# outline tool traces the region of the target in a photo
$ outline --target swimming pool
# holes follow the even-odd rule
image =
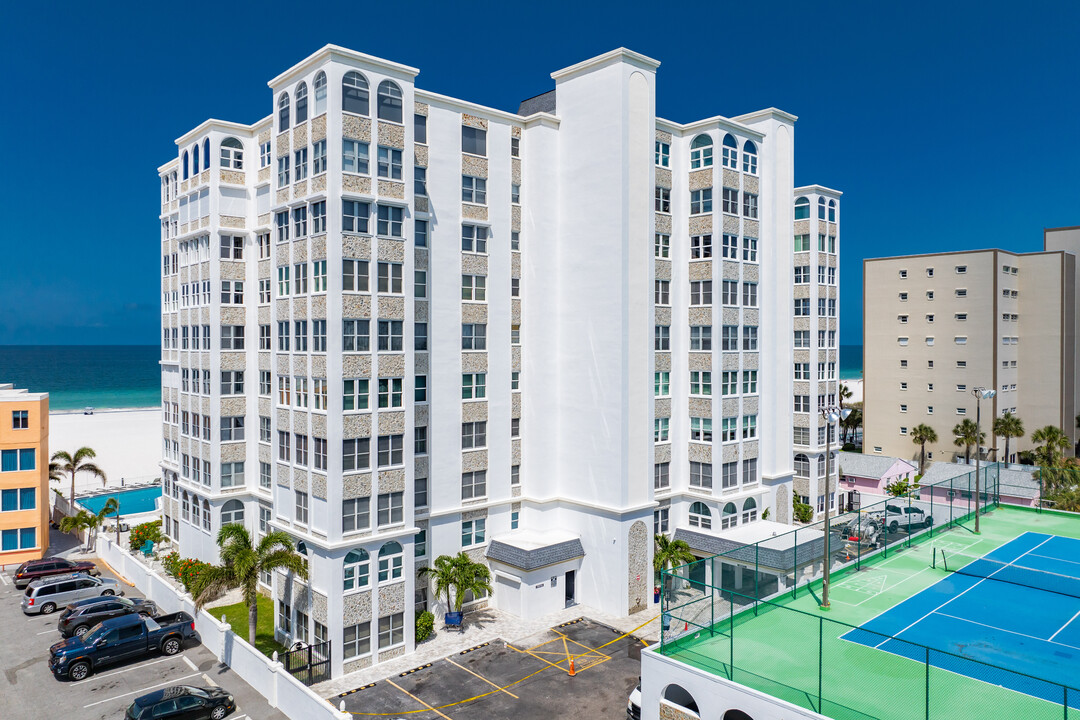
[[[156,500],[162,496],[162,489],[160,485],[107,493],[78,499],[77,503],[89,511],[96,514],[101,511],[108,499],[114,497],[120,502],[119,512],[121,516],[149,513],[156,510]],[[114,512],[109,517],[115,516]]]

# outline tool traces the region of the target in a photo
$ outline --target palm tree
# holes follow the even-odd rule
[[[101,479],[104,485],[107,481],[105,473],[95,464],[87,461],[96,457],[95,451],[88,447],[81,447],[72,455],[65,451],[57,451],[52,456],[50,466],[50,479],[56,474],[57,480],[63,475],[70,475],[71,487],[71,493],[69,499],[72,509],[74,508],[75,483],[76,474],[80,472],[86,472]]]
[[[256,641],[258,585],[260,575],[278,570],[286,570],[306,579],[308,575],[307,560],[295,551],[291,536],[281,531],[271,531],[255,544],[248,530],[241,524],[232,523],[221,527],[216,540],[220,550],[221,565],[211,565],[197,580],[192,590],[197,611],[229,589],[241,588],[244,601],[248,608],[248,643],[254,646]]]
[[[698,559],[693,554],[689,545],[684,540],[674,540],[661,533],[654,536],[654,570],[657,577],[661,577],[663,573],[669,566],[673,568],[691,563]],[[664,584],[670,585],[670,575]]]
[[[920,476],[925,474],[925,445],[928,443],[935,444],[938,440],[936,432],[933,428],[925,424],[920,424],[912,429],[911,434],[912,442],[920,446],[920,459],[919,472]]]
[[[846,384],[842,383],[839,386],[839,395],[841,402],[841,406],[845,405],[845,401],[849,400],[853,395],[853,394],[849,387]]]
[[[1009,468],[1010,448],[1010,439],[1023,437],[1025,432],[1022,420],[1010,412],[1005,412],[1001,417],[994,420],[993,427],[994,436],[1005,437],[1005,458],[1004,462],[1005,468]]]
[[[953,428],[954,444],[959,447],[964,447],[965,463],[970,462],[970,454],[972,446],[981,445],[985,442],[985,432],[981,432],[975,422],[969,419],[965,419]]]
[[[445,593],[448,612],[460,612],[467,592],[471,592],[476,597],[493,592],[490,582],[490,571],[485,564],[472,561],[463,551],[454,556],[440,555],[434,562],[433,566],[426,566],[419,569],[420,576],[429,576],[434,579],[436,597]],[[451,599],[451,586],[455,592]]]
[[[119,504],[116,498],[109,497],[99,512],[95,514],[85,510],[80,510],[76,515],[63,517],[59,524],[60,532],[75,533],[85,528],[87,530],[86,545],[87,549],[91,548],[98,528],[102,525],[107,516],[117,511]]]
[[[1071,444],[1069,439],[1059,427],[1048,425],[1033,432],[1031,436],[1032,442],[1041,445],[1035,449],[1035,453],[1038,463],[1045,467],[1057,467],[1061,461],[1063,453]]]

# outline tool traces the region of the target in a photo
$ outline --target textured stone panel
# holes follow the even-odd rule
[[[404,263],[405,259],[405,245],[403,241],[394,239],[384,238],[380,238],[377,249],[378,259],[383,261]]]
[[[288,188],[276,190],[275,199],[276,204],[281,205],[288,203],[290,199],[290,192]]]
[[[270,167],[268,166],[258,170],[257,177],[257,183],[262,184],[268,182],[270,179]],[[263,217],[269,218],[269,214],[260,216],[260,225],[265,226],[269,226],[269,220],[263,221]]]
[[[327,315],[327,309],[326,304],[327,300],[325,295],[316,295],[311,298],[311,306],[310,317],[316,319],[326,319]]]
[[[307,181],[305,180],[295,182],[293,189],[293,198],[297,199],[305,197],[307,194]]]
[[[371,118],[363,117],[342,113],[342,134],[344,138],[368,142],[371,142]]]
[[[795,413],[793,416],[793,427],[810,427],[810,419],[808,414],[804,413]]]
[[[672,225],[671,216],[663,213],[655,213],[655,232],[663,234],[671,234]]]
[[[394,492],[404,492],[406,485],[406,473],[404,469],[388,470],[380,471],[378,475],[378,489],[379,493]],[[380,424],[383,422],[380,417]]]
[[[343,257],[359,259],[371,259],[371,238],[367,236],[361,236],[345,235],[342,240],[342,253]]]
[[[743,189],[748,192],[756,194],[759,193],[759,177],[748,175],[743,175]]]
[[[327,437],[327,418],[325,414],[317,412],[311,414],[311,431],[313,436],[316,437],[326,439]]]
[[[487,323],[487,305],[482,303],[475,303],[470,302],[462,304],[462,323],[471,324],[482,324]]]
[[[670,169],[657,167],[655,170],[655,185],[661,187],[670,189],[672,186],[672,175]]]
[[[414,356],[415,373],[419,375],[425,375],[429,373],[429,363],[430,365],[429,354],[426,352],[417,352]]]
[[[344,354],[342,361],[342,376],[348,378],[363,378],[370,377],[372,364],[371,357],[369,354]]]
[[[657,141],[669,144],[672,142],[672,134],[668,132],[657,129],[655,132],[655,138]]]
[[[739,400],[737,399],[728,398],[723,400],[721,404],[721,412],[723,416],[728,417],[736,416],[739,412]]]
[[[347,499],[370,497],[372,493],[372,474],[369,472],[365,473],[344,475],[342,479],[342,498]]]
[[[654,308],[655,324],[658,325],[671,326],[671,307],[662,307],[658,306]]]
[[[359,294],[347,293],[342,295],[342,318],[358,319],[371,318],[371,296],[366,294]],[[374,335],[375,329],[371,328]]]
[[[756,353],[749,353],[743,355],[743,365],[744,369],[753,370],[759,369],[759,355]]]
[[[284,487],[291,487],[290,483],[291,477],[291,469],[286,465],[279,463],[276,466],[275,479],[277,485]]]
[[[756,309],[748,309],[743,310],[743,324],[748,325],[755,326],[759,325],[759,319],[760,311]]]
[[[322,114],[312,119],[311,124],[311,139],[313,143],[326,138],[326,126],[327,118],[326,114]]]
[[[362,176],[350,174],[342,174],[342,191],[366,195],[371,195],[371,178],[366,176]]]
[[[739,324],[740,319],[739,312],[740,312],[737,308],[725,307],[722,311],[722,323],[725,325],[732,325]]]
[[[688,446],[688,459],[693,462],[708,463],[712,463],[712,446],[707,444],[691,442]]]
[[[521,418],[521,392],[513,392],[511,398],[511,418]]]
[[[740,176],[738,172],[728,168],[724,168],[722,172],[722,182],[724,187],[739,189],[740,185]]]
[[[378,373],[379,377],[404,377],[405,373],[405,356],[401,354],[380,353],[378,359]]]
[[[711,371],[712,367],[712,355],[709,353],[690,353],[689,356],[688,365],[690,370],[698,370]]]
[[[728,352],[723,354],[722,359],[722,370],[739,370],[739,358],[738,353]]]
[[[810,298],[810,290],[809,286],[804,284],[794,286],[793,292],[793,299]]]
[[[722,462],[733,462],[739,460],[739,447],[735,444],[730,444],[723,447],[722,458]]]
[[[222,325],[243,325],[245,320],[245,310],[241,307],[222,307],[220,312],[221,318]],[[228,263],[230,268],[235,264]]]
[[[810,395],[810,383],[805,381],[799,381],[793,383],[793,388],[792,392],[796,395]]]
[[[723,218],[723,232],[727,234],[739,234],[740,229],[739,224],[739,219],[736,217],[725,215]]]
[[[404,434],[405,428],[405,413],[400,411],[394,412],[381,411],[378,415],[378,430],[380,435],[385,435]]]
[[[628,599],[628,613],[632,613],[647,610],[649,606],[650,595],[649,588],[650,569],[652,565],[649,551],[653,541],[650,535],[650,530],[643,521],[638,520],[631,526],[628,536],[628,560],[627,577]]]
[[[689,280],[694,281],[709,280],[713,279],[712,261],[694,261],[689,263]]]
[[[266,228],[270,227],[272,217],[270,213],[264,213],[266,214],[259,215],[257,221],[259,227]],[[259,181],[262,182],[269,179],[269,168],[264,168],[259,171]]]
[[[378,317],[384,319],[405,320],[405,298],[398,296],[386,296],[380,295],[378,298]]]
[[[246,456],[246,446],[242,443],[222,443],[220,451],[221,455],[221,462],[237,462],[244,461]]]
[[[474,155],[462,154],[462,175],[465,175],[482,178],[488,178],[488,158],[473,156]]]
[[[462,352],[462,373],[488,372],[488,357],[486,352]]]
[[[467,401],[462,403],[462,422],[471,422],[486,421],[488,418],[488,409],[486,401]]]
[[[219,177],[221,182],[223,183],[239,185],[244,185],[246,181],[245,173],[241,171],[221,169]]]
[[[712,215],[700,215],[689,218],[689,235],[698,235],[712,233],[713,221]]]
[[[371,413],[361,413],[359,414],[349,414],[343,416],[343,437],[348,438],[356,438],[371,437]]]
[[[462,253],[462,274],[477,275],[487,276],[488,272],[488,259],[486,255],[478,255],[470,253]]]
[[[313,194],[325,192],[326,188],[326,174],[320,174],[313,177],[311,181],[311,193]]]
[[[695,417],[712,418],[712,400],[708,398],[689,398],[689,413],[691,417]]]
[[[742,452],[741,454],[744,459],[749,459],[759,457],[759,447],[758,441],[754,440],[755,441],[748,441],[743,443],[742,448]]]
[[[293,128],[293,146],[299,149],[307,145],[308,129],[307,122],[298,125]]]
[[[713,187],[713,172],[711,168],[691,171],[689,175],[689,190],[695,190]]]
[[[520,326],[521,322],[521,300],[516,298],[511,300],[511,324]]]
[[[521,161],[520,158],[513,158],[511,161],[511,180],[513,184],[521,185],[522,179]]]
[[[753,281],[755,282],[759,280],[759,266],[755,264],[747,264],[743,266],[743,278],[748,281]]]
[[[466,203],[462,203],[462,219],[469,219],[486,221],[488,218],[488,210],[486,206],[472,204]]]
[[[429,155],[428,147],[424,145],[416,145],[414,148],[414,159],[415,165],[422,167],[428,167]]]
[[[246,358],[243,353],[231,352],[226,352],[221,354],[221,370],[242,370],[246,369]]]
[[[414,267],[417,269],[428,269],[429,261],[429,251],[425,248],[416,248],[414,251]]]
[[[400,149],[405,149],[405,131],[403,125],[381,121],[378,124],[378,141],[380,145]]]
[[[462,452],[462,472],[473,472],[488,469],[488,459],[486,450],[478,450],[476,451]]]
[[[278,134],[276,141],[276,147],[277,157],[283,157],[288,155],[290,150],[290,139],[288,131]]]
[[[657,352],[655,355],[655,371],[671,371],[671,354],[668,352]]]
[[[660,418],[671,417],[671,400],[668,398],[658,398],[654,400],[654,416]]]
[[[405,595],[406,585],[403,581],[387,585],[382,585],[379,589],[379,615],[384,617],[388,615],[405,611]],[[379,660],[382,661],[386,660],[386,652],[379,652]]]
[[[462,114],[462,124],[471,127],[487,130],[488,128],[488,120],[483,118],[463,113]]]
[[[794,325],[793,330],[807,330],[811,329],[810,319],[805,317],[798,317],[793,320]]]
[[[743,235],[751,237],[760,237],[759,232],[759,223],[755,220],[744,220]]]
[[[659,463],[666,462],[670,462],[671,458],[671,447],[669,443],[655,445],[654,453],[654,462]]]
[[[378,180],[378,191],[380,196],[398,199],[405,199],[405,191],[404,184],[400,182],[383,179]]]
[[[343,598],[343,625],[348,626],[372,620],[372,604],[370,591],[346,594]],[[373,647],[377,638],[377,625],[373,630]]]
[[[712,308],[706,307],[690,307],[688,311],[689,321],[689,325],[712,325]]]
[[[429,406],[425,404],[414,405],[414,427],[424,427],[428,425],[429,419]]]
[[[748,397],[743,399],[743,405],[742,409],[744,414],[750,415],[757,414],[759,407],[759,399],[756,397]]]

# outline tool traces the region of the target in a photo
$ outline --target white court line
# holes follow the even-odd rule
[[[1054,644],[1070,648],[1076,650],[1080,650],[1080,647],[1053,641],[1053,635],[1049,640],[1041,637],[1015,631],[957,616],[946,613],[939,612],[935,614],[952,619],[973,624],[1007,633]]]
[[[136,695],[144,693],[148,690],[166,685],[173,685],[180,681],[194,677],[199,674],[196,673],[149,686],[143,688],[139,690],[129,692],[92,703],[84,706],[85,709],[108,702],[132,695]]]
[[[899,637],[904,632],[910,629],[951,602],[965,594],[987,580],[992,578],[993,575],[1019,560],[1028,554],[1051,540],[1053,536],[1051,536],[1030,550],[1013,559],[1009,565],[1004,565],[986,577],[980,579],[975,583],[966,589],[950,598],[898,632],[892,634],[892,637],[883,641],[874,647],[878,648],[890,639]]]
[[[108,673],[97,675],[93,675],[83,680],[72,683],[73,685],[88,682],[94,679],[98,679],[141,669],[148,666],[168,661],[174,659],[172,656],[167,657],[124,669]]]
[[[1037,554],[1033,554],[1032,557],[1038,557],[1046,559],[1051,559],[1059,562],[1063,562],[1073,564],[1080,565],[1080,561],[1067,560],[1067,559]]]
[[[1049,640],[1052,642],[1055,637],[1061,632],[1070,624],[1080,616],[1080,610],[1077,613],[1073,615],[1071,619],[1065,623],[1062,627],[1051,636]]]

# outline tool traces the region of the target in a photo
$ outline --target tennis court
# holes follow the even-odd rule
[[[947,552],[938,554],[933,562],[955,572],[847,634],[842,638],[922,662],[925,646],[951,654],[933,653],[929,661],[936,667],[1052,701],[1061,701],[1062,691],[1042,681],[1073,685],[1080,671],[1080,560],[1080,540],[1028,531],[980,558]],[[1079,697],[1070,699],[1071,707],[1080,707]],[[1003,674],[996,668],[1004,668],[1020,674]]]

